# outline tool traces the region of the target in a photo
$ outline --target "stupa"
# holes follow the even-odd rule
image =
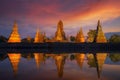
[[[37,29],[34,41],[34,43],[40,43],[44,42],[44,35],[41,33],[39,33],[41,32]]]
[[[20,36],[18,32],[18,26],[16,22],[15,20],[12,31],[9,38],[8,43],[10,43],[21,42],[21,40]]]
[[[65,33],[63,29],[63,22],[60,20],[58,23],[57,28],[57,32],[56,30],[54,41],[62,42],[66,41],[66,38]]]
[[[98,20],[97,28],[96,33],[94,40],[94,42],[99,43],[106,43],[107,41],[107,40],[102,30],[101,23],[100,25],[100,20]]]
[[[81,27],[80,29],[76,36],[76,42],[83,43],[81,42],[85,42],[85,40],[82,29]]]
[[[99,78],[100,76],[100,74],[102,70],[102,67],[106,59],[107,55],[107,53],[97,53],[95,56],[95,58],[97,62],[96,63],[98,75]],[[95,37],[94,42],[99,43],[107,43],[107,40],[102,30],[101,23],[100,25],[100,20],[98,20],[97,28],[96,32],[96,36]]]
[[[36,61],[37,68],[40,68],[40,64],[42,61],[43,63],[45,59],[44,58],[44,54],[42,53],[34,53],[35,63]]]

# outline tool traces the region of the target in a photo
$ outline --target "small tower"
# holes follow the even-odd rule
[[[13,27],[13,28],[8,41],[10,43],[21,42],[21,40],[20,36],[18,32],[18,26],[15,20]]]
[[[76,42],[85,42],[85,40],[82,29],[81,27],[80,29],[76,36]]]
[[[55,41],[57,41],[64,42],[66,39],[65,33],[63,29],[63,22],[61,20],[58,22],[57,29],[57,30],[55,34]]]
[[[100,74],[102,70],[102,67],[106,59],[107,55],[107,53],[97,53],[95,57],[96,61],[97,61],[96,64],[98,75],[99,78],[100,76]],[[94,42],[99,43],[107,43],[107,40],[102,30],[101,23],[100,25],[100,20],[98,20],[97,30],[96,31],[96,35],[94,41]]]
[[[37,29],[34,41],[34,43],[37,43],[44,42],[44,37],[42,33],[39,33],[41,32]]]
[[[94,42],[99,43],[106,43],[107,41],[107,40],[102,30],[101,23],[100,25],[100,20],[98,20],[97,28],[96,32],[96,36],[95,37]]]

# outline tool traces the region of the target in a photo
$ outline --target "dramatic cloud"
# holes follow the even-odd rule
[[[119,30],[120,24],[119,25],[120,19],[118,19],[120,16],[120,11],[119,6],[120,0],[1,0],[0,3],[0,35],[4,33],[6,33],[4,35],[8,36],[10,33],[13,23],[14,20],[17,20],[19,27],[20,32],[23,37],[25,37],[28,35],[33,36],[35,32],[37,27],[39,27],[42,32],[47,32],[45,33],[49,36],[54,36],[54,31],[55,33],[57,23],[60,19],[63,21],[65,30],[67,35],[75,35],[77,31],[78,31],[80,27],[84,27],[83,28],[85,34],[87,33],[89,29],[94,29],[96,28],[97,20],[100,19],[102,23],[104,31],[105,32],[120,32],[120,28]],[[113,30],[114,26],[116,28]],[[107,23],[110,22],[110,24]],[[4,30],[4,32],[2,31]],[[26,31],[27,29],[27,33]],[[108,28],[110,29],[107,29]]]

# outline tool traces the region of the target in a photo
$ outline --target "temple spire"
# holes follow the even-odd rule
[[[14,21],[13,30],[14,31],[18,31],[18,26],[16,21]]]
[[[97,31],[102,31],[102,29],[101,25],[100,20],[98,20],[97,29]]]
[[[44,62],[45,58],[44,60],[44,56],[43,53],[34,53],[34,56],[37,68],[41,68],[40,67],[41,62]]]
[[[18,32],[18,26],[16,21],[15,20],[13,27],[13,28],[8,41],[10,43],[21,42],[21,40],[20,36]]]
[[[76,36],[76,42],[85,42],[85,41],[84,37],[83,32],[81,27],[80,29]]]
[[[61,30],[62,32],[63,30],[63,22],[60,20],[59,19],[58,26],[57,28]]]
[[[39,29],[37,29],[34,41],[34,43],[39,43],[44,41],[44,37],[42,33],[41,34]]]
[[[55,41],[59,41],[62,42],[66,40],[65,31],[64,33],[63,26],[63,22],[60,20],[57,25],[57,30],[55,34]]]
[[[94,42],[99,43],[106,43],[107,41],[107,40],[102,30],[101,23],[100,25],[100,20],[98,20],[97,28],[96,33],[94,40]]]

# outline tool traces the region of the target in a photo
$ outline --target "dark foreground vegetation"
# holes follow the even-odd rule
[[[120,52],[120,43],[73,43],[65,42],[67,43],[59,42],[50,42],[46,43],[0,43],[0,52],[40,52],[55,53],[65,53],[63,52],[67,53],[71,53],[75,52],[73,53],[78,52],[76,53],[82,52],[86,53],[90,52],[89,53],[91,52],[93,53],[104,52]]]

